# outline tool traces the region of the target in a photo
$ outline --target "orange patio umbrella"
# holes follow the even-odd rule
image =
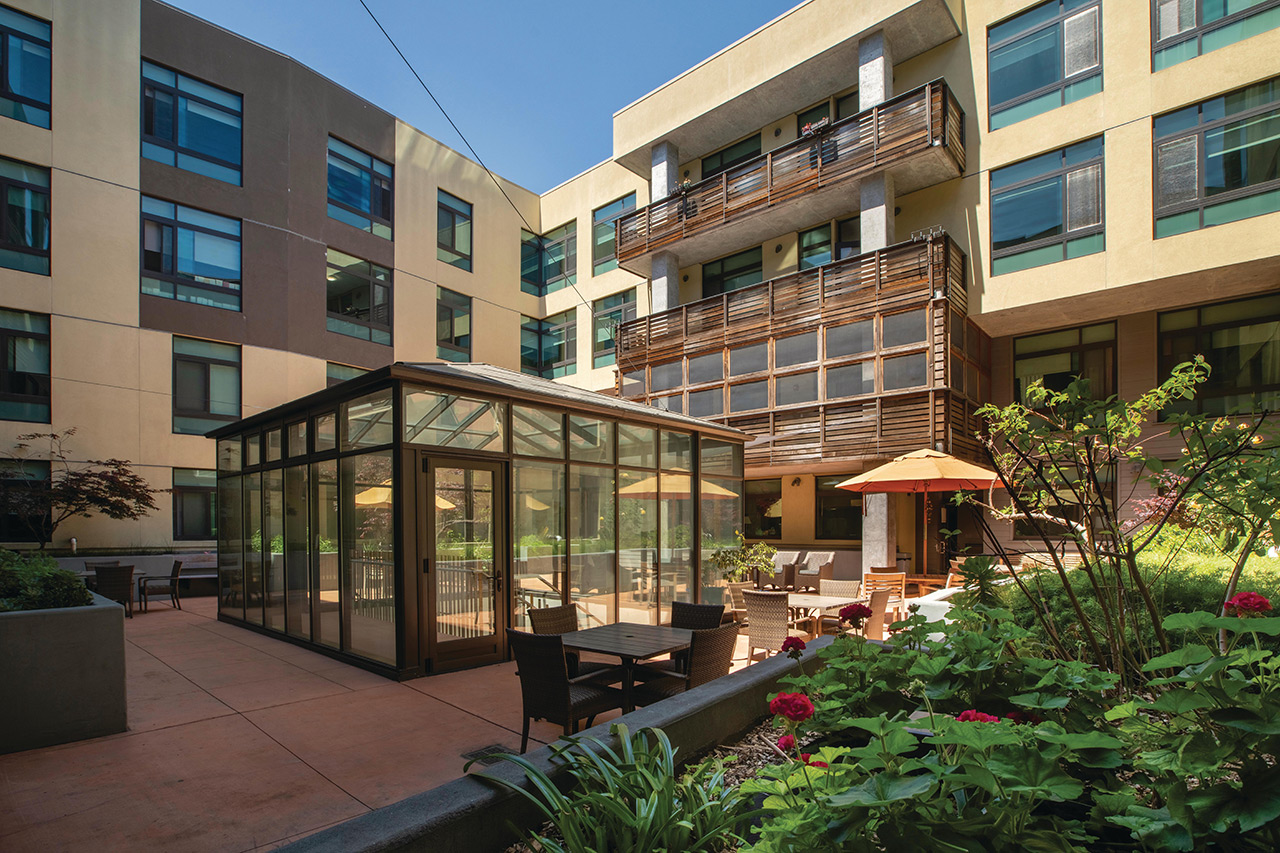
[[[626,498],[634,498],[683,499],[691,497],[692,477],[687,473],[664,473],[659,476],[653,476],[618,489],[618,496]],[[705,479],[700,482],[700,498],[718,500],[736,499],[741,496]]]

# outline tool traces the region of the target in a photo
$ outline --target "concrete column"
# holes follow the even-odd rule
[[[862,569],[865,576],[873,567],[884,567],[896,569],[897,562],[896,495],[881,493],[868,493],[863,495],[864,510],[862,545]]]
[[[895,227],[895,192],[893,176],[887,172],[881,172],[863,179],[860,183],[860,217],[861,251],[865,253],[886,247],[896,242]]]
[[[680,302],[679,263],[677,256],[669,252],[659,252],[653,256],[651,272],[651,312],[656,313],[677,307]]]
[[[670,195],[676,186],[678,177],[678,151],[676,145],[669,141],[661,141],[651,149],[651,202],[655,202]]]
[[[893,61],[890,45],[883,31],[877,31],[860,40],[858,48],[859,74],[859,110],[866,110],[893,97]]]

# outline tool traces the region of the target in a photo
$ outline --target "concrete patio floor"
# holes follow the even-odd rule
[[[160,605],[125,622],[129,730],[121,734],[0,757],[0,851],[265,851],[463,775],[463,754],[496,744],[518,752],[522,719],[519,687],[513,662],[397,683],[288,643],[216,621],[215,598],[185,599],[183,612]],[[556,740],[561,728],[544,722],[532,723],[530,747]],[[733,668],[745,666],[745,637],[741,637]]]

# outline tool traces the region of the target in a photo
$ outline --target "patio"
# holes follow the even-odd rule
[[[76,850],[237,851],[267,850],[461,776],[465,753],[497,744],[518,752],[522,719],[518,682],[511,662],[398,683],[288,643],[216,620],[216,597],[184,599],[182,612],[161,605],[125,623],[130,731],[122,734],[0,757],[0,850],[17,851]],[[531,747],[558,738],[560,726],[534,722]],[[745,636],[739,638],[733,668],[745,667]]]

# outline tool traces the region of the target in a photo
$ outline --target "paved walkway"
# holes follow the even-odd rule
[[[0,757],[0,849],[7,853],[59,851],[265,851],[461,776],[465,753],[498,743],[518,752],[522,719],[519,687],[512,663],[396,683],[299,647],[216,621],[216,600],[211,597],[184,600],[184,612],[153,603],[150,612],[125,621],[129,730],[122,734]],[[560,735],[560,727],[535,721],[530,736],[547,743]],[[734,666],[745,665],[744,636]]]

